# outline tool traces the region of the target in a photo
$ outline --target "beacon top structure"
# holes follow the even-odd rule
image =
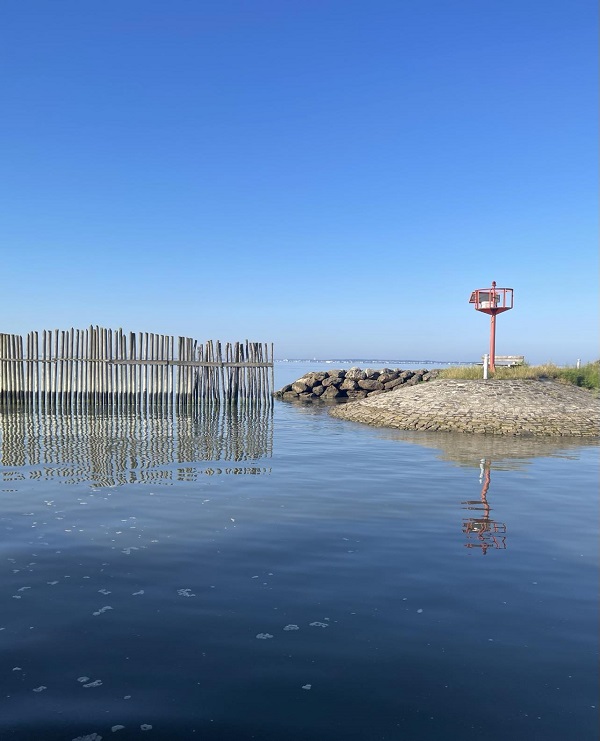
[[[496,282],[492,281],[491,288],[477,289],[471,293],[469,303],[474,304],[476,310],[489,314],[491,318],[490,331],[490,340],[489,367],[491,372],[495,372],[495,323],[496,315],[509,310],[513,308],[513,288],[500,288],[496,287]]]
[[[509,310],[513,308],[513,288],[497,288],[494,280],[491,288],[478,289],[472,292],[469,302],[475,304],[475,309],[489,314],[497,314]]]

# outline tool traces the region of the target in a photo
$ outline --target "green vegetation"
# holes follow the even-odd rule
[[[597,391],[600,386],[600,361],[596,361],[577,368],[573,366],[561,367],[550,363],[536,366],[530,366],[526,364],[510,367],[497,367],[495,374],[489,373],[489,378],[502,379],[550,379]],[[472,365],[443,369],[439,374],[438,378],[447,379],[481,379],[483,375],[482,366]]]

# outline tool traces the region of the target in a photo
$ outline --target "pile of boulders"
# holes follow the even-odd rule
[[[439,374],[438,370],[408,370],[383,368],[378,370],[368,368],[364,370],[354,367],[347,370],[338,369],[308,373],[293,383],[287,385],[273,393],[276,398],[292,401],[337,401],[362,399],[392,391],[402,385],[409,386],[434,379]]]

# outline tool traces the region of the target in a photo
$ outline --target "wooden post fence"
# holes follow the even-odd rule
[[[272,403],[273,373],[273,345],[248,341],[222,344],[216,340],[200,344],[194,338],[179,336],[176,343],[174,336],[143,332],[134,333],[91,326],[85,329],[31,331],[23,341],[22,335],[0,334],[0,407],[6,408],[14,406],[52,410],[86,410],[90,408],[123,408],[146,409],[167,404],[183,410],[205,401],[235,403],[243,399]]]

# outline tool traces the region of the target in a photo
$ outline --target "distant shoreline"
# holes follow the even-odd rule
[[[466,365],[475,365],[478,361],[474,360],[470,361],[460,361],[421,359],[414,360],[400,359],[353,358],[339,359],[299,358],[285,359],[275,359],[274,363],[301,363],[306,364],[310,363],[325,364],[340,364],[344,365],[353,364],[370,365],[380,367],[382,365],[389,365],[400,366],[401,364],[420,365],[425,366],[434,364],[443,365],[455,365],[459,366]]]

